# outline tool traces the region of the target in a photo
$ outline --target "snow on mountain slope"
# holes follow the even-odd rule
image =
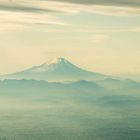
[[[76,66],[67,60],[63,58],[59,58],[55,60],[50,62],[45,63],[39,66],[35,66],[20,72],[15,73],[2,76],[0,77],[3,79],[30,79],[41,80],[45,80],[53,82],[73,81],[82,80],[100,80],[110,77],[108,76],[94,72],[91,72],[80,68]]]

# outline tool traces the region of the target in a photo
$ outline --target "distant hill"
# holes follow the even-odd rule
[[[140,87],[140,83],[130,79],[118,80],[120,79],[107,78],[107,79],[96,81],[98,84],[108,89],[116,89],[129,88],[127,89],[132,88],[136,88]]]

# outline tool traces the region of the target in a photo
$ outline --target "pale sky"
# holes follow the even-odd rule
[[[112,74],[123,73],[140,73],[140,0],[110,0],[86,0],[17,0],[0,0],[0,74],[11,73],[25,69],[34,65],[38,65],[52,59],[59,57],[63,57],[69,60],[75,64],[85,69],[102,73]]]

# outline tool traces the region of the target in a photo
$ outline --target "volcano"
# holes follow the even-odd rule
[[[42,64],[38,66],[34,66],[25,70],[18,72],[1,76],[1,79],[28,79],[41,80],[45,80],[51,82],[58,82],[71,81],[86,80],[90,81],[97,80],[102,80],[106,78],[109,78],[109,76],[102,74],[85,70],[73,64],[67,60],[63,58],[57,58],[57,59],[50,62],[47,62]]]

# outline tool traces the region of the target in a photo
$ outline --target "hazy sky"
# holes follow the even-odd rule
[[[119,73],[140,73],[140,0],[49,0],[0,0],[0,74],[9,73],[21,70],[31,66],[40,64],[57,57],[64,57],[69,60],[78,65],[89,70],[110,74]]]

